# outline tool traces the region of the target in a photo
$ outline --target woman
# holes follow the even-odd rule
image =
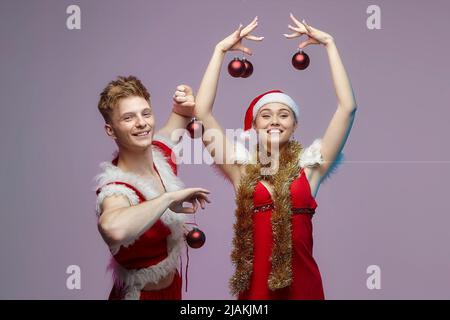
[[[227,163],[225,159],[236,158],[236,149],[231,141],[227,140],[212,112],[221,67],[226,52],[236,50],[251,55],[252,51],[242,44],[243,38],[261,42],[263,38],[250,34],[259,25],[257,17],[243,29],[241,24],[236,31],[217,44],[200,86],[196,100],[196,115],[203,123],[205,130],[215,129],[219,134],[214,144],[204,138],[204,142],[216,164],[232,183],[235,189],[237,206],[232,258],[236,271],[230,282],[231,291],[241,299],[324,299],[324,295],[320,273],[312,255],[312,217],[317,206],[315,199],[321,183],[341,159],[341,153],[351,129],[357,107],[349,80],[332,36],[298,20],[291,14],[294,26],[288,25],[293,32],[284,36],[289,39],[306,35],[308,39],[300,43],[300,49],[313,44],[322,45],[327,51],[338,102],[338,107],[322,139],[318,139],[305,150],[299,143],[290,140],[299,123],[299,108],[292,98],[278,90],[269,91],[255,98],[250,105],[245,116],[245,130],[255,130],[259,139],[256,163],[240,162]],[[265,154],[270,156],[270,167],[275,169],[272,175],[262,163]],[[223,143],[223,148],[212,148],[218,144],[217,140]]]

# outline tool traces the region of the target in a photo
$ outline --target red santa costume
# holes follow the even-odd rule
[[[110,247],[112,257],[110,266],[113,271],[114,285],[110,295],[110,299],[157,299],[181,299],[181,280],[177,268],[181,251],[184,246],[184,216],[167,209],[158,221],[151,227],[132,239],[128,239],[125,243],[117,247]],[[101,204],[106,197],[114,195],[123,195],[128,199],[131,205],[136,205],[142,202],[159,196],[154,182],[129,172],[125,172],[117,167],[117,158],[110,162],[101,163],[102,172],[96,176],[97,203],[96,208],[97,215],[101,216]],[[167,192],[179,190],[184,187],[182,181],[176,176],[177,168],[171,157],[173,144],[167,137],[155,135],[152,144],[152,151],[154,166],[162,181]],[[172,284],[167,288],[156,291],[141,291],[148,282],[154,284],[171,274],[175,274]]]
[[[312,218],[317,205],[304,170],[307,167],[313,167],[324,163],[321,153],[321,140],[317,139],[307,148],[303,148],[298,142],[290,141],[280,154],[279,170],[273,175],[265,176],[261,174],[262,165],[257,161],[241,154],[237,159],[246,164],[246,175],[241,179],[236,198],[237,207],[232,257],[236,270],[230,281],[231,292],[242,299],[324,299],[324,295],[320,271],[313,257],[313,237]],[[291,98],[277,89],[259,96],[252,101],[246,115],[245,129],[250,130],[257,111],[266,103],[279,102],[289,106],[298,120],[298,107]],[[341,154],[323,179],[325,179],[334,171],[344,158]],[[261,180],[269,180],[273,187],[272,196]],[[242,146],[236,150],[242,150]]]

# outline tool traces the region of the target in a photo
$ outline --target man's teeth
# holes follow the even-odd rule
[[[139,136],[145,136],[149,134],[149,132],[143,132],[135,135]]]

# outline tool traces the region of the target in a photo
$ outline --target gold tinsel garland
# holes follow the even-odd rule
[[[234,231],[233,248],[231,256],[236,269],[234,274],[230,280],[230,286],[232,294],[237,295],[249,288],[253,265],[253,196],[256,185],[262,179],[271,183],[274,191],[272,197],[274,208],[271,217],[273,240],[272,254],[271,258],[272,266],[268,281],[268,285],[271,290],[276,290],[289,286],[292,281],[292,247],[291,224],[291,203],[290,188],[292,181],[298,177],[300,172],[299,157],[303,147],[298,142],[290,141],[280,154],[278,170],[274,175],[261,175],[261,169],[265,168],[259,163],[246,166],[246,175],[241,179],[238,189],[236,199],[236,221],[234,225]]]

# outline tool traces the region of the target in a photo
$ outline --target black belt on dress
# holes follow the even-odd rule
[[[295,207],[291,208],[292,214],[313,214],[315,213],[315,209],[309,208],[293,208]],[[270,210],[274,210],[274,204],[266,204],[268,205],[264,205],[255,207],[254,206],[253,213],[257,213],[266,211]]]

